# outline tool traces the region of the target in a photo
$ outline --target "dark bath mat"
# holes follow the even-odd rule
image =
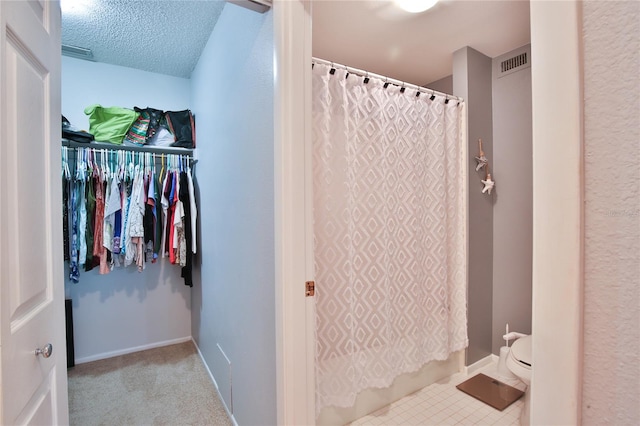
[[[479,374],[455,386],[460,390],[477,399],[501,411],[520,398],[525,393],[515,388],[483,374]]]

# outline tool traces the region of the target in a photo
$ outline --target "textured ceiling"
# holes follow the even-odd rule
[[[465,46],[469,46],[493,58],[530,42],[529,0],[442,0],[432,9],[421,14],[412,15],[400,11],[391,0],[312,0],[313,56],[420,85],[426,84],[452,74],[452,53]],[[97,61],[141,69],[159,73],[189,78],[225,4],[223,0],[62,0],[62,43],[91,49]]]
[[[409,14],[400,10],[390,0],[364,0],[352,1],[314,0],[312,9],[313,23],[313,55],[317,57],[422,86],[452,74],[452,53],[463,47],[469,46],[492,58],[501,55],[530,42],[529,0],[442,0],[432,9],[420,14]]]
[[[62,0],[62,44],[91,49],[96,61],[180,77],[189,78],[225,4],[223,0],[143,0]]]

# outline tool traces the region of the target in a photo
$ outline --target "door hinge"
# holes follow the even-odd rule
[[[306,297],[310,297],[315,295],[315,282],[313,281],[307,281],[305,284],[305,290]]]

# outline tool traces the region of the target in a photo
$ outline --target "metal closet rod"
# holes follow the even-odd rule
[[[435,95],[451,100],[456,100],[459,102],[464,102],[464,99],[456,96],[440,92],[435,90],[405,82],[395,79],[345,65],[337,63],[314,57],[312,57],[312,62],[346,70],[350,74],[354,74],[366,78],[375,77],[387,83],[393,84],[399,87],[403,87],[421,92],[422,93]]]

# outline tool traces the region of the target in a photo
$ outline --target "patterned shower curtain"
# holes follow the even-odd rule
[[[329,66],[317,63],[313,70],[313,135],[314,225],[316,295],[316,413],[328,406],[351,407],[362,389],[388,387],[398,375],[415,371],[429,361],[447,359],[450,354],[467,347],[466,290],[466,243],[465,190],[463,177],[464,104],[438,96],[433,100],[424,92],[417,98],[415,90],[400,91],[398,87],[373,77],[365,84],[363,78],[339,69],[332,75]]]

